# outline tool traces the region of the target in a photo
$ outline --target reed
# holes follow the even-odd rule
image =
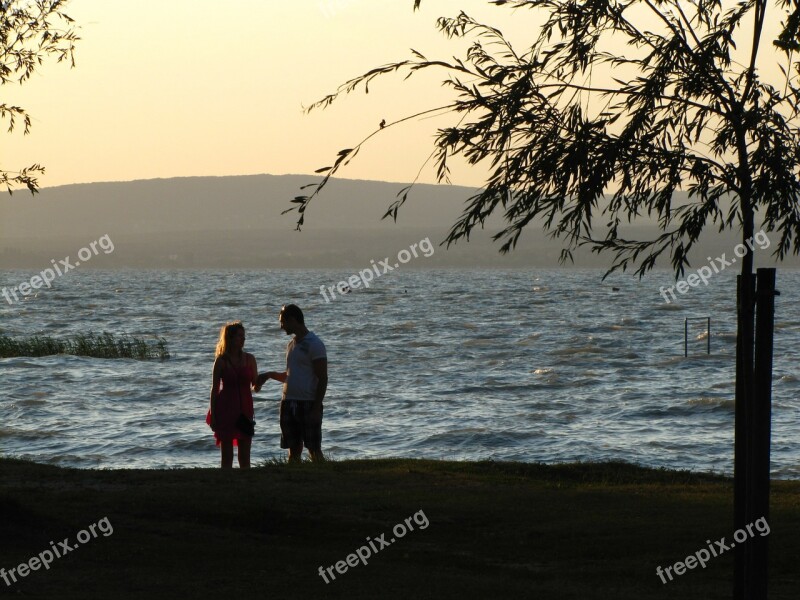
[[[25,339],[15,339],[0,334],[0,358],[23,357],[35,357],[62,354],[112,359],[121,358],[130,358],[140,360],[166,360],[170,358],[166,340],[158,337],[151,341],[125,334],[118,336],[105,332],[101,334],[80,334],[64,339],[58,339],[47,336],[35,336]]]

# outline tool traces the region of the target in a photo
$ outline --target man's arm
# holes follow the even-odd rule
[[[314,374],[317,377],[318,381],[313,408],[316,410],[321,408],[327,388],[328,379],[327,364],[327,358],[321,358],[312,361],[312,366]]]
[[[285,372],[274,372],[270,371],[258,375],[258,379],[257,382],[260,387],[269,379],[274,379],[282,383],[286,381],[287,373]]]

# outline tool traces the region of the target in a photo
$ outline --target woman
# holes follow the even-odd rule
[[[252,437],[252,431],[245,431],[247,423],[240,417],[244,415],[251,423],[255,421],[251,390],[258,392],[260,388],[257,381],[257,367],[255,359],[252,355],[243,351],[245,340],[245,329],[240,321],[228,323],[221,328],[213,370],[210,406],[206,421],[214,432],[217,446],[221,446],[221,468],[226,469],[232,468],[233,460],[233,447],[238,445],[238,461],[241,469],[249,469]]]

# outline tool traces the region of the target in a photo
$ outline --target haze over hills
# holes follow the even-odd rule
[[[514,252],[505,256],[498,254],[499,244],[491,242],[491,235],[501,229],[499,218],[471,237],[469,243],[461,242],[448,249],[439,245],[475,189],[455,186],[415,185],[396,222],[380,219],[405,184],[343,179],[332,180],[308,209],[302,232],[295,231],[297,212],[281,215],[293,197],[304,193],[299,187],[319,180],[308,175],[256,175],[220,177],[196,177],[69,185],[43,189],[33,198],[23,190],[0,200],[0,268],[44,268],[53,259],[76,254],[79,249],[108,234],[115,251],[91,262],[92,267],[265,268],[365,267],[371,259],[382,260],[428,237],[436,249],[432,257],[411,259],[406,268],[457,266],[505,267],[557,266],[563,241],[551,239],[532,223]],[[736,234],[714,235],[703,251],[713,256],[730,251],[738,241]],[[576,255],[576,266],[609,266],[611,257],[582,252]],[[630,230],[642,236],[653,235],[653,227],[637,227]]]

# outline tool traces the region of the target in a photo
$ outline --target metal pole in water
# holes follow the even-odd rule
[[[685,328],[684,333],[685,351],[684,356],[688,358],[688,318],[685,318]]]

